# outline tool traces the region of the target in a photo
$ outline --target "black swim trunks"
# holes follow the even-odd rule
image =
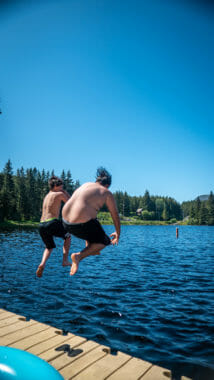
[[[107,245],[111,244],[111,240],[110,239],[105,233],[101,225],[97,219],[92,219],[87,222],[83,223],[70,223],[66,221],[63,218],[63,225],[66,231],[77,237],[81,239],[87,240],[90,243],[99,243],[103,244],[107,246]]]
[[[58,237],[65,239],[71,235],[64,229],[64,228],[61,221],[57,219],[53,219],[48,221],[40,222],[39,228],[39,232],[42,239],[46,247],[46,248],[51,249],[56,247],[55,243],[54,242],[53,236]]]

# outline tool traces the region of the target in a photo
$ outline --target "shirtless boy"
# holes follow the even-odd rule
[[[86,247],[82,251],[71,254],[72,264],[70,275],[73,275],[77,272],[80,261],[88,256],[99,254],[101,250],[110,244],[118,244],[120,233],[120,221],[115,200],[112,194],[108,189],[111,184],[111,175],[103,168],[98,168],[97,173],[96,182],[94,183],[89,182],[84,184],[77,189],[69,200],[64,206],[62,211],[63,223],[64,228],[70,233],[79,238],[86,240]],[[99,210],[105,203],[112,217],[116,231],[110,235],[112,240],[106,235],[102,227],[96,217]]]
[[[42,239],[46,247],[43,254],[42,260],[36,272],[37,277],[41,277],[47,261],[52,251],[56,246],[53,238],[54,236],[64,238],[63,253],[63,259],[62,266],[71,266],[71,264],[68,260],[68,255],[71,241],[70,234],[66,232],[63,226],[61,221],[58,219],[62,202],[66,203],[70,196],[63,188],[63,183],[61,179],[55,176],[52,176],[49,181],[49,185],[50,191],[45,197],[43,201],[43,206],[42,215],[39,227],[39,232]]]

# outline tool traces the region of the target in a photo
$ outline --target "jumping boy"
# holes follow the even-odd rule
[[[62,266],[71,266],[71,264],[68,260],[68,255],[71,241],[69,233],[65,231],[61,221],[58,219],[62,202],[66,203],[71,196],[63,189],[63,181],[59,178],[55,176],[52,176],[49,181],[49,187],[50,191],[45,197],[43,201],[42,215],[39,227],[39,232],[42,239],[46,247],[43,254],[41,263],[40,263],[36,272],[37,277],[42,277],[43,272],[47,261],[52,251],[56,246],[53,238],[54,236],[64,238],[63,253],[63,257]]]
[[[111,184],[111,176],[105,168],[97,168],[97,175],[95,183],[90,182],[84,184],[77,189],[69,200],[64,206],[62,211],[63,225],[67,232],[68,232],[79,238],[86,240],[86,247],[82,251],[71,254],[72,264],[70,275],[73,275],[77,272],[80,261],[88,256],[99,254],[101,250],[110,244],[118,244],[120,233],[120,221],[115,200],[112,194],[108,189]],[[110,235],[112,240],[106,235],[102,227],[96,217],[99,210],[105,203],[112,217],[116,231]]]

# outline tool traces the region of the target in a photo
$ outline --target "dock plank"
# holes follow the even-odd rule
[[[144,375],[140,377],[140,380],[152,380],[156,379],[161,380],[167,380],[171,379],[171,371],[168,370],[164,368],[154,365],[144,374]]]
[[[25,320],[21,321],[20,320],[15,323],[10,325],[6,325],[1,328],[0,329],[0,337],[2,337],[6,335],[8,335],[12,333],[22,329],[26,327],[37,323],[37,322],[33,320],[27,321],[29,322],[23,321]],[[27,326],[26,324],[27,323]]]
[[[56,346],[44,352],[39,355],[39,357],[48,362],[55,359],[56,358],[63,355],[64,353],[64,351],[59,351],[56,349],[60,347],[61,346]],[[86,341],[86,338],[83,338],[78,336],[74,336],[64,342],[64,344],[70,345],[70,347],[71,349],[80,344]]]
[[[79,356],[77,360],[75,360],[71,363],[59,371],[64,378],[65,380],[76,379],[82,379],[82,371],[83,371],[100,359],[107,355],[107,348],[108,347],[97,344],[97,346],[93,349],[88,352],[85,351],[83,355]],[[84,374],[84,379],[88,379],[87,375],[86,374],[86,378]],[[85,345],[87,344],[86,342]]]
[[[131,356],[118,351],[117,355],[112,355],[110,354],[106,355],[102,358],[91,365],[75,377],[75,380],[86,380],[84,379],[91,380],[103,380],[105,379],[127,362],[131,359]]]
[[[56,329],[50,327],[46,330],[39,332],[31,336],[30,339],[27,337],[22,339],[17,342],[11,344],[8,346],[24,350],[27,350],[39,343],[40,344],[46,341],[55,336],[56,336]]]
[[[137,380],[149,370],[152,366],[152,364],[146,361],[133,357],[133,358],[126,363],[120,368],[113,373],[113,374],[108,377],[108,380],[125,380],[123,379],[130,380]]]
[[[5,311],[4,312],[0,314],[0,320],[10,318],[8,317],[13,316],[17,315],[11,312]]]
[[[74,348],[80,350],[83,352],[79,352],[78,356],[70,356],[66,353],[63,355],[49,362],[52,365],[58,370],[59,370],[67,366],[75,361],[84,355],[88,352],[99,346],[99,344],[93,341],[89,341],[91,340],[84,342]]]
[[[31,320],[29,321],[24,322],[26,325],[26,327],[4,336],[1,339],[1,345],[3,345],[7,346],[20,340],[26,337],[29,337],[40,331],[45,330],[48,328],[49,328],[49,326],[38,322],[39,323],[32,323],[37,321]]]
[[[29,352],[33,354],[38,356],[42,354],[42,353],[58,346],[58,345],[66,343],[66,342],[69,338],[74,337],[74,335],[69,333],[68,335],[59,335],[57,334],[53,337],[47,340],[37,344],[29,348],[28,351]]]
[[[13,324],[21,320],[25,320],[24,321],[26,320],[25,317],[21,317],[18,315],[13,315],[9,317],[4,319],[0,320],[0,328]]]

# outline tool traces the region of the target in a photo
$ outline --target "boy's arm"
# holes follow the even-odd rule
[[[68,200],[71,196],[64,188],[62,191],[65,195],[66,196],[68,197]]]
[[[69,193],[65,190],[63,189],[61,190],[62,194],[62,199],[61,199],[65,204],[67,201],[70,197]]]
[[[114,225],[116,230],[117,231],[110,235],[113,236],[112,244],[118,244],[119,239],[120,235],[120,220],[118,212],[116,203],[112,193],[109,191],[106,202],[106,205],[112,217]]]

